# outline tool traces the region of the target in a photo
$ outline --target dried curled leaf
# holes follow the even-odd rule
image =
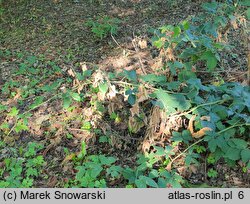
[[[137,95],[136,93],[137,98],[137,102],[139,103],[144,101],[148,99],[149,97],[149,95],[147,89],[143,86],[139,86],[138,91]]]
[[[208,127],[205,127],[203,128],[197,132],[193,133],[192,132],[192,137],[196,138],[200,138],[204,136],[205,135],[207,131],[212,131],[212,129]]]
[[[212,129],[208,127],[205,127],[200,130],[196,132],[194,132],[194,130],[193,123],[196,117],[194,114],[190,119],[188,126],[188,130],[189,130],[193,138],[199,138],[203,137],[206,133],[208,131],[212,131]],[[208,119],[208,117],[206,118],[202,118],[204,119]]]
[[[140,40],[139,40],[138,44],[140,48],[140,49],[144,49],[147,48],[147,41],[144,39]]]
[[[132,118],[133,117],[136,115],[139,116],[140,111],[139,104],[140,103],[135,103],[132,107],[133,108],[130,108]]]

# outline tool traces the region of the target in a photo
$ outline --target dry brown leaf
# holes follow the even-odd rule
[[[193,138],[199,138],[203,137],[206,133],[208,131],[212,131],[212,129],[208,127],[205,127],[198,131],[199,132],[194,132],[194,130],[193,123],[196,117],[194,114],[190,119],[189,122],[188,126],[188,130],[189,130]],[[207,117],[206,119],[208,119]]]
[[[55,186],[57,182],[57,177],[55,176],[53,176],[49,178],[47,185],[50,189],[51,188],[55,187]]]
[[[98,92],[97,95],[98,100],[100,101],[104,101],[106,97],[105,98],[106,94],[107,93]]]
[[[119,110],[123,108],[124,106],[124,104],[122,96],[118,97],[119,95],[116,97],[114,97],[108,105],[108,111],[110,115],[114,112],[116,112],[116,110]]]
[[[232,177],[233,181],[235,186],[240,186],[244,183],[239,179],[241,178],[236,177]]]
[[[142,144],[142,151],[145,152],[149,152],[151,144],[150,143],[148,140],[144,140]]]
[[[166,52],[167,56],[165,56],[169,59],[167,60],[172,60],[170,61],[175,60],[175,58],[174,53],[172,48],[168,47],[166,50]]]
[[[238,18],[238,19],[240,23],[241,24],[245,26],[246,27],[247,27],[246,23],[247,25],[247,21],[245,17],[241,16]]]
[[[145,140],[154,140],[156,136],[157,138],[158,136],[159,135],[155,134],[158,127],[160,123],[162,118],[160,117],[162,116],[160,108],[157,106],[156,106],[152,108],[151,113],[149,117],[149,122],[145,135]]]
[[[211,117],[209,116],[204,116],[200,117],[200,120],[204,120],[209,121],[211,120]]]
[[[97,72],[93,74],[94,80],[93,85],[94,87],[98,87],[100,82],[103,82],[104,78],[104,77],[101,71],[99,69]]]
[[[165,129],[166,127],[164,122],[161,122],[160,125],[159,131],[155,133],[158,135],[160,135],[164,133],[165,131]]]
[[[15,100],[19,99],[22,94],[22,90],[20,89],[16,89],[15,92],[16,90],[16,94],[13,99]]]
[[[115,85],[111,85],[109,89],[109,93],[108,91],[107,96],[109,99],[114,99],[116,95],[118,92],[117,93]]]
[[[76,75],[75,74],[73,70],[71,69],[70,69],[66,72],[68,72],[69,76],[71,76],[75,78]]]
[[[136,93],[137,99],[138,104],[139,103],[144,101],[148,99],[149,98],[147,90],[146,91],[145,87],[141,86],[139,86],[138,91],[137,95]]]
[[[147,41],[144,39],[140,40],[139,40],[138,44],[140,48],[140,49],[144,49],[147,48]]]
[[[233,18],[233,20],[232,18],[230,22],[231,24],[235,30],[238,29],[238,25],[236,19],[237,18]]]
[[[84,87],[84,85],[82,83],[81,85],[79,81],[77,82],[79,82],[77,90],[78,94],[80,94]]]
[[[194,133],[193,124],[194,121],[196,117],[194,114],[190,119],[189,121],[188,128],[188,129],[191,133],[192,135]]]
[[[189,166],[189,168],[192,172],[192,173],[196,174],[198,171],[198,170],[197,166],[196,166],[192,164]]]
[[[51,116],[50,114],[46,115],[42,115],[39,117],[35,119],[35,124],[39,126],[45,121],[49,119]]]
[[[171,171],[172,167],[172,162],[170,162],[165,169],[168,171]]]
[[[186,166],[180,166],[182,167],[178,167],[177,169],[179,173],[181,176],[186,178],[190,176],[190,171],[188,171]]]
[[[80,64],[82,71],[83,72],[87,70],[88,70],[87,67],[86,63],[84,62],[80,62]]]
[[[131,109],[130,107],[131,115],[133,118],[135,115],[139,116],[139,103],[135,103]]]
[[[91,107],[87,108],[84,108],[83,111],[83,115],[87,118],[89,118],[94,115],[94,109]]]
[[[212,131],[212,129],[208,127],[205,127],[203,128],[197,132],[193,133],[192,136],[192,137],[196,138],[200,138],[204,136],[204,134],[205,136],[207,131]]]

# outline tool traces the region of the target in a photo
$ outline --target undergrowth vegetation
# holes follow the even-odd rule
[[[235,15],[240,7],[245,9],[247,2],[203,3],[204,14],[188,19],[176,25],[167,25],[150,31],[150,42],[158,52],[164,66],[152,73],[139,74],[134,70],[125,70],[119,73],[102,70],[93,64],[79,63],[79,69],[69,68],[66,73],[53,61],[49,61],[43,56],[29,56],[21,52],[1,51],[1,57],[8,59],[19,58],[18,69],[13,72],[12,77],[2,86],[1,95],[4,99],[0,105],[0,187],[30,187],[39,186],[40,180],[48,179],[47,186],[68,187],[125,187],[130,188],[163,187],[190,187],[191,185],[180,173],[180,167],[184,166],[195,174],[203,164],[206,171],[203,176],[208,179],[217,177],[216,164],[223,161],[232,168],[239,167],[242,174],[248,174],[250,167],[249,129],[250,93],[249,87],[236,82],[227,82],[222,78],[217,78],[216,72],[224,70],[220,55],[226,50],[230,52],[231,46],[224,40],[230,27],[245,26],[246,20],[243,15]],[[88,21],[87,25],[97,38],[102,39],[118,33],[120,20],[105,17],[96,21]],[[53,149],[63,159],[56,161],[49,153]],[[58,167],[63,171],[57,171],[55,176],[49,178],[49,172]],[[136,157],[126,160],[127,152],[136,152]],[[125,151],[121,158],[117,157],[116,152]],[[61,175],[65,178],[59,181],[54,178]],[[206,187],[205,182],[197,186]],[[249,15],[249,8],[244,14]]]

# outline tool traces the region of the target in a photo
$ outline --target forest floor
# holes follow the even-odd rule
[[[0,98],[1,103],[12,107],[17,106],[22,113],[26,112],[28,107],[33,103],[32,94],[39,96],[39,92],[35,91],[35,86],[43,87],[54,82],[60,82],[61,78],[70,78],[81,69],[97,67],[110,72],[126,70],[136,70],[138,75],[154,73],[158,63],[157,52],[150,43],[149,29],[169,24],[175,25],[188,18],[192,18],[202,12],[201,4],[205,2],[200,0],[194,1],[132,0],[119,1],[115,0],[74,0],[16,1],[10,0],[3,4],[4,11],[0,18],[0,56],[1,60],[0,65],[4,81],[11,81],[21,83],[26,80],[30,80],[17,75],[12,71],[17,69],[24,64],[30,64],[36,69],[52,69],[56,70],[32,88],[29,97],[21,105],[18,100],[22,97],[19,89],[11,89],[16,94],[12,98],[2,92]],[[88,141],[87,150],[89,154],[103,154],[119,158],[117,163],[122,167],[126,166],[133,167],[142,142],[145,135],[146,127],[142,128],[138,133],[131,135],[128,130],[128,126],[124,121],[117,123],[110,119],[107,115],[102,118],[98,125],[103,127],[102,132],[110,130],[117,135],[117,139],[113,136],[110,143],[100,142],[98,137],[82,132],[80,122],[76,117],[79,114],[89,115],[88,121],[94,120],[91,115],[89,107],[85,108],[86,102],[80,104],[74,103],[75,109],[67,113],[63,108],[60,100],[51,100],[51,95],[45,95],[48,102],[31,111],[32,115],[29,120],[29,131],[21,131],[17,133],[6,134],[3,130],[0,130],[0,138],[8,145],[0,150],[0,169],[4,159],[19,153],[22,146],[24,150],[29,142],[37,142],[42,144],[45,148],[38,153],[44,156],[46,163],[42,171],[42,176],[34,181],[34,187],[65,187],[65,183],[76,174],[70,155],[81,150],[81,140]],[[228,36],[229,44],[233,46],[231,50],[225,53],[221,61],[225,70],[212,75],[200,72],[204,83],[211,83],[222,79],[228,82],[239,82],[246,86],[247,52],[246,39],[243,26],[239,26],[236,30],[230,29]],[[242,166],[231,168],[222,161],[217,162],[214,167],[218,172],[218,178],[207,178],[206,173],[208,164],[204,158],[199,167],[193,166],[189,168],[179,166],[178,172],[191,186],[242,187],[250,187],[250,178],[249,173],[238,174]],[[96,20],[107,16],[120,20],[117,34],[100,38],[96,37],[86,23],[90,20]],[[117,101],[112,101],[113,109],[120,113],[120,117],[127,117],[126,108],[129,112],[129,104],[118,97]],[[114,181],[110,180],[107,186],[114,187],[123,187],[123,180]],[[0,112],[0,125],[6,120],[6,116]],[[69,86],[64,82],[62,82],[58,90]],[[92,101],[91,97],[87,96],[87,101]],[[9,119],[10,123],[14,124],[13,119]],[[0,84],[1,89],[5,86]]]

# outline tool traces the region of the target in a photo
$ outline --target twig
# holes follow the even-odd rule
[[[132,44],[135,50],[140,63],[142,72],[144,73],[142,74],[147,74],[146,69],[145,71],[144,66],[141,59],[141,58],[139,54],[139,51],[137,47],[134,43],[132,39]]]
[[[119,48],[123,49],[123,48],[116,40],[112,34],[111,32],[111,36],[113,40],[117,45]]]
[[[222,99],[224,100],[213,101],[215,102],[210,102],[202,104],[199,105],[186,112],[179,114],[179,116],[184,116],[195,111],[196,110],[201,107],[206,106],[217,104],[220,104],[225,102],[229,99]]]
[[[203,138],[197,141],[191,145],[178,155],[174,158],[172,159],[171,164],[180,157],[184,154],[186,153],[184,152],[186,152],[191,148],[197,144],[203,141],[205,139]]]

